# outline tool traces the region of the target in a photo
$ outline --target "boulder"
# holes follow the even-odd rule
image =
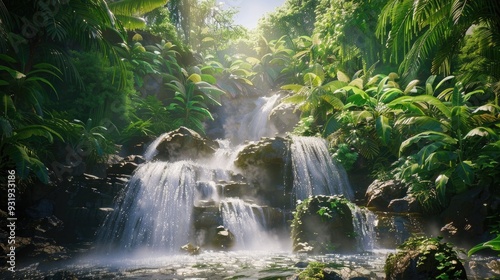
[[[281,202],[278,199],[274,205],[267,194],[272,193],[284,193],[283,186],[289,186],[288,189],[292,188],[291,164],[289,164],[289,149],[290,141],[288,138],[276,137],[274,138],[263,138],[257,142],[252,142],[242,149],[239,153],[235,161],[235,165],[241,169],[242,175],[255,185],[258,198],[269,202],[273,206],[282,206],[283,204],[277,205]],[[285,183],[282,182],[285,177]]]
[[[277,137],[273,138],[264,138],[261,140],[256,142],[252,142],[240,151],[236,159],[235,164],[238,168],[246,169],[252,166],[279,166],[284,165],[287,161],[287,156],[290,144],[288,139],[281,137]]]
[[[112,163],[112,164],[108,165],[107,170],[107,174],[116,174],[131,175],[139,165],[145,162],[145,160],[142,156],[138,155],[131,155]]]
[[[305,200],[298,205],[292,223],[292,233],[293,250],[296,252],[304,252],[316,254],[331,253],[344,253],[355,252],[357,248],[352,218],[352,213],[349,204],[350,202],[344,198],[339,196],[321,196],[312,196]]]
[[[424,279],[467,279],[466,271],[457,254],[450,244],[441,242],[436,238],[416,237],[418,238],[411,238],[406,241],[399,247],[397,252],[388,256],[385,266],[386,280],[399,279],[411,280]]]
[[[492,213],[488,213],[488,201],[491,195],[487,188],[480,187],[476,187],[452,197],[449,204],[448,208],[441,213],[441,221],[446,225],[442,227],[441,231],[445,237],[453,241],[467,242],[470,247],[486,240],[482,240],[485,234],[485,224],[487,217]]]
[[[421,213],[423,210],[420,204],[416,199],[416,198],[410,195],[404,196],[406,197],[391,200],[387,208],[389,211],[399,213]]]
[[[169,161],[188,159],[195,159],[208,156],[213,154],[218,146],[216,142],[210,140],[202,137],[197,132],[185,127],[181,127],[164,135],[163,139],[160,142],[157,147],[158,154],[154,158]]]
[[[212,246],[219,249],[223,249],[225,250],[229,249],[234,246],[235,240],[235,238],[232,232],[222,226],[218,226],[220,227],[217,227],[217,232],[215,236],[212,241]]]
[[[300,114],[299,110],[296,110],[294,105],[290,103],[281,103],[273,109],[270,115],[270,120],[277,130],[279,134],[284,134],[294,130],[292,129],[296,126],[300,119]]]
[[[368,188],[366,192],[365,196],[367,203],[367,207],[373,207],[379,210],[388,210],[389,205],[392,200],[402,198],[406,195],[407,187],[399,181],[394,180],[390,180],[386,181],[375,180]]]

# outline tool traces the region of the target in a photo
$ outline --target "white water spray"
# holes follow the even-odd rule
[[[292,136],[291,153],[292,160],[293,178],[294,182],[293,187],[296,198],[302,200],[313,195],[342,195],[349,200],[353,199],[354,195],[347,178],[346,172],[342,167],[335,164],[332,160],[328,151],[327,145],[324,139],[316,137],[312,137]]]

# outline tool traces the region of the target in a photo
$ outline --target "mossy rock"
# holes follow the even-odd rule
[[[356,251],[356,241],[352,218],[352,214],[349,201],[341,196],[325,196],[324,195],[311,197],[305,200],[298,205],[292,223],[292,234],[293,248],[294,252],[306,252],[315,254],[330,253],[347,253]]]
[[[236,160],[235,165],[240,168],[245,169],[252,166],[266,167],[270,165],[284,165],[286,162],[286,158],[288,153],[289,141],[288,139],[280,137],[274,138],[264,138],[257,142],[253,142],[240,151]]]
[[[398,252],[394,254],[390,254],[387,259],[385,265],[386,279],[390,280],[395,279],[409,280],[426,279],[467,279],[465,268],[458,257],[451,244],[447,243],[442,243],[439,238],[414,237],[409,239],[398,247]]]

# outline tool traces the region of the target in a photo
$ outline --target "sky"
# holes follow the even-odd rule
[[[284,4],[285,0],[222,0],[219,2],[223,2],[225,7],[234,7],[238,9],[239,13],[235,15],[234,19],[236,24],[242,25],[249,29],[254,29],[257,25],[258,19],[267,13],[274,11],[275,8]]]

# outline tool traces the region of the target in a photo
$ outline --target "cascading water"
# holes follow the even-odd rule
[[[224,125],[225,129],[225,138],[230,139],[233,145],[238,145],[246,141],[253,141],[258,140],[262,137],[273,137],[278,131],[270,121],[270,114],[280,97],[279,93],[268,97],[263,96],[253,101],[255,106],[251,110],[247,109],[247,110],[239,106],[235,106],[228,112],[228,116]]]
[[[267,136],[272,136],[276,133],[276,129],[271,125],[269,123],[269,116],[279,97],[279,95],[275,95],[268,97],[260,97],[256,102],[256,107],[253,112],[246,115],[242,121],[238,134],[240,140],[258,140],[262,137]]]
[[[329,154],[325,139],[313,137],[292,136],[291,152],[293,175],[293,188],[296,199],[302,200],[312,195],[342,195],[347,199],[352,200],[354,196],[344,169],[340,166],[334,164]]]
[[[256,249],[261,248],[264,246],[268,246],[270,237],[265,231],[266,223],[264,212],[260,206],[248,203],[238,198],[229,198],[222,201],[220,205],[224,227],[228,228],[235,236],[237,242],[236,243],[239,248],[246,249]]]
[[[208,182],[208,186],[213,186],[215,181],[227,179],[227,173],[200,165],[190,161],[164,162],[158,162],[154,161],[141,165],[135,172],[117,206],[119,210],[108,216],[98,236],[99,243],[108,244],[123,249],[147,248],[171,252],[190,241],[192,230],[192,210],[196,197],[214,196],[209,190],[198,187],[200,182]]]
[[[355,205],[352,205],[351,209],[353,216],[353,225],[354,229],[357,234],[356,238],[358,245],[358,250],[363,251],[371,251],[376,248],[376,233],[374,229],[377,217],[374,213],[366,209],[359,207]]]
[[[277,241],[267,228],[268,222],[261,206],[224,193],[224,182],[231,182],[233,173],[238,172],[234,166],[235,157],[242,146],[233,147],[229,140],[218,140],[219,148],[211,158],[170,162],[152,161],[157,153],[156,148],[167,134],[163,134],[150,145],[144,155],[147,161],[136,170],[115,209],[119,209],[110,215],[99,233],[99,239],[101,243],[128,250],[147,248],[163,252],[175,252],[186,243],[201,241],[200,232],[209,231],[204,229],[200,231],[195,225],[198,221],[194,216],[194,208],[198,207],[198,211],[205,211],[203,207],[218,207],[217,213],[223,226],[233,234],[236,240],[234,248],[249,250],[264,248],[269,251],[269,246]],[[292,136],[290,149],[293,178],[293,191],[296,199],[304,199],[312,195],[342,195],[352,201],[353,195],[344,170],[333,162],[328,152],[326,141],[320,138]],[[250,113],[245,114],[239,132],[240,139],[256,140],[264,136],[272,136],[276,130],[269,126],[269,115],[280,96],[276,95],[269,97],[261,97],[256,102],[257,107]],[[370,230],[365,224],[367,215],[357,211],[353,219],[359,236],[366,236]],[[360,247],[366,250],[373,247],[366,237],[360,243]],[[252,184],[245,185],[245,188],[253,188]]]

